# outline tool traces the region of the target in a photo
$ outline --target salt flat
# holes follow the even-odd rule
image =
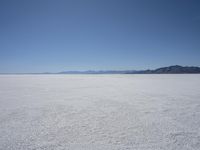
[[[186,75],[0,75],[0,150],[30,150],[34,149],[41,150],[59,150],[63,149],[72,150],[164,150],[200,150],[200,75],[195,75]]]

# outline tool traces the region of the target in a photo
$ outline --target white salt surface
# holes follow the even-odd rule
[[[200,150],[200,75],[0,75],[0,150],[61,150],[65,149],[70,150],[169,150]]]

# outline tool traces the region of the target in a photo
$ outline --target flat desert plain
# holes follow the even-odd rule
[[[122,75],[0,75],[0,149],[4,150],[100,150],[200,150],[200,75],[191,74],[167,75],[127,75]]]

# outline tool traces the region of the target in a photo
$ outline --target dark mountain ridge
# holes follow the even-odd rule
[[[113,70],[101,71],[95,71],[91,70],[87,71],[67,71],[57,73],[59,74],[196,74],[200,73],[200,67],[189,66],[185,66],[176,65],[172,66],[164,67],[152,70],[142,70],[136,71],[138,70],[131,70],[117,71]]]
[[[153,70],[150,70],[138,71],[138,73],[149,74],[189,74],[196,73],[200,73],[200,67],[188,66],[183,67],[183,66],[176,65],[174,66],[164,67]]]
[[[200,67],[192,66],[185,66],[175,65],[173,66],[163,67],[156,69],[149,70],[151,69],[145,70],[103,70],[97,71],[93,70],[83,71],[66,71],[55,73],[48,72],[38,73],[0,73],[1,74],[200,74]]]

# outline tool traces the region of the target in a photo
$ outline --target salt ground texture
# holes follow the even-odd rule
[[[200,75],[189,75],[0,75],[0,149],[3,150],[103,150],[200,150]]]

